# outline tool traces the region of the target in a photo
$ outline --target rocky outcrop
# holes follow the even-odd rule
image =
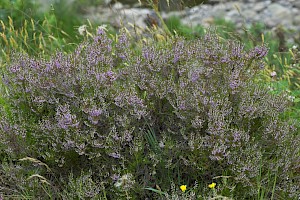
[[[183,23],[190,26],[203,25],[208,26],[217,18],[224,18],[233,22],[238,26],[236,27],[248,26],[256,22],[260,22],[265,24],[267,28],[273,28],[282,25],[283,27],[297,31],[300,31],[300,0],[238,0],[229,2],[224,0],[214,0],[215,4],[202,4],[189,8],[187,7],[180,11],[162,12],[162,16],[166,19],[172,16],[176,16],[180,17]],[[129,23],[133,24],[139,27],[145,28],[147,25],[146,23],[149,18],[156,18],[153,9],[132,7],[128,5],[124,5],[119,2],[107,7],[94,8],[89,12],[88,19],[105,22],[109,22],[117,26],[125,25]]]
[[[218,4],[213,6],[211,5],[200,5],[184,11],[178,12],[180,11],[167,13],[165,15],[166,19],[167,18],[172,15],[177,15],[182,17],[182,22],[189,25],[194,26],[199,24],[206,25],[210,25],[206,22],[211,22],[207,19],[216,18],[224,18],[233,22],[238,26],[245,25],[249,25],[255,22],[262,22],[269,28],[275,27],[281,25],[289,29],[299,30],[300,26],[299,22],[300,10],[291,2],[287,1],[283,1],[273,2],[269,0],[264,1],[252,2],[245,2],[235,1],[223,3]]]
[[[211,2],[208,0],[153,0],[153,2],[157,2],[158,6],[158,8],[162,11],[169,11],[180,10],[184,8],[185,7],[191,7],[202,4]],[[132,7],[141,7],[143,8],[148,7],[147,2],[149,1],[145,0],[111,0],[110,4],[114,4],[118,2],[124,5],[129,5]],[[213,0],[216,1],[220,1],[218,0]]]

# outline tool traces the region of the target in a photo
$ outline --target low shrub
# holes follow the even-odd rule
[[[241,43],[234,41],[221,42],[213,31],[194,41],[187,41],[178,37],[171,41],[144,45],[141,49],[133,49],[128,35],[123,32],[115,38],[108,35],[103,28],[99,28],[97,34],[92,41],[83,43],[71,54],[58,53],[49,59],[34,57],[21,53],[14,54],[12,64],[8,65],[4,75],[4,81],[8,94],[6,98],[11,115],[6,117],[4,111],[0,127],[1,140],[3,144],[2,153],[16,159],[28,156],[40,160],[52,169],[56,177],[61,177],[63,183],[70,181],[76,185],[87,181],[93,191],[110,199],[123,198],[161,198],[144,187],[158,187],[163,191],[169,191],[170,184],[193,185],[196,181],[201,185],[209,185],[214,177],[222,175],[230,176],[238,189],[233,191],[234,196],[239,199],[256,197],[261,187],[283,197],[292,198],[299,194],[299,179],[296,175],[299,170],[299,137],[292,123],[284,120],[280,117],[288,106],[288,100],[282,95],[272,95],[265,86],[256,81],[256,77],[264,65],[262,60],[268,51],[267,46],[259,46],[246,51]],[[55,178],[50,184],[59,185],[65,196],[69,196],[67,191],[74,191],[71,185],[61,185]],[[196,190],[198,196],[208,193],[204,188]],[[83,174],[87,172],[88,178],[80,180]],[[95,188],[96,183],[101,183],[97,192]]]

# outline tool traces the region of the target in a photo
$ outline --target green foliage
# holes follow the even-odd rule
[[[266,82],[270,90],[274,94],[278,94],[283,93],[287,96],[289,100],[291,105],[288,111],[284,114],[286,118],[294,119],[299,122],[299,118],[298,118],[300,110],[300,86],[298,83],[300,79],[299,60],[299,51],[297,46],[292,46],[294,47],[289,48],[288,52],[281,53],[281,57],[279,53],[273,54],[273,62],[270,62],[269,59],[266,59],[267,66],[263,73],[262,80]],[[272,72],[276,74],[275,76],[271,76]]]
[[[3,15],[0,19],[0,46],[2,50],[1,53],[4,60],[8,60],[10,54],[13,49],[33,55],[38,55],[40,54],[49,55],[54,51],[58,49],[65,52],[69,52],[75,49],[78,43],[87,38],[87,35],[81,36],[78,31],[79,26],[83,25],[84,23],[88,23],[90,25],[84,27],[88,30],[92,29],[92,25],[88,22],[83,21],[77,13],[77,8],[75,4],[68,5],[65,1],[57,1],[44,13],[40,13],[38,10],[38,6],[31,1],[25,1],[20,0],[16,1],[4,1],[0,4],[4,10]],[[30,13],[28,10],[30,7]]]
[[[38,6],[31,0],[2,0],[0,3],[0,11],[1,9],[0,16],[0,20],[4,21],[6,24],[9,16],[15,23],[14,26],[17,28],[21,28],[23,25],[24,20],[29,20],[35,16],[37,16],[41,17],[41,14],[37,12]]]
[[[78,9],[76,5],[74,4],[67,3],[67,1],[63,0],[59,0],[54,3],[49,10],[49,12],[45,14],[45,19],[47,19],[52,27],[54,27],[58,30],[50,31],[51,33],[55,33],[57,38],[63,37],[67,36],[61,33],[60,30],[63,30],[68,36],[69,42],[78,43],[83,39],[78,35],[78,27],[84,24],[85,23],[82,19],[78,13]]]
[[[11,160],[9,157],[8,159],[1,157],[0,174],[1,174],[0,185],[1,185],[0,192],[0,197],[7,199],[37,199],[41,197],[44,197],[48,199],[56,199],[58,194],[55,187],[53,187],[52,182],[40,174],[50,177],[49,175],[50,171],[46,172],[48,166],[38,160],[27,157],[19,160]]]
[[[69,175],[68,180],[64,185],[66,186],[62,192],[61,194],[61,198],[64,199],[89,199],[94,200],[103,199],[107,199],[105,196],[105,191],[103,197],[102,192],[103,188],[100,186],[104,184],[94,182],[92,179],[92,173],[90,172],[87,173],[81,172],[80,176],[76,178],[74,176],[72,173]]]
[[[166,24],[168,28],[171,32],[174,32],[180,36],[182,36],[188,39],[191,39],[202,36],[204,35],[204,31],[205,29],[203,27],[199,26],[192,28],[189,27],[184,25],[180,22],[180,18],[175,16],[173,16],[167,19]]]

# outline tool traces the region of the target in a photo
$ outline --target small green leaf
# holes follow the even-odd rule
[[[152,191],[161,195],[167,195],[167,193],[161,191],[153,188],[147,187],[148,188],[144,188],[144,189]]]
[[[300,102],[300,98],[295,98],[293,102],[297,103]]]

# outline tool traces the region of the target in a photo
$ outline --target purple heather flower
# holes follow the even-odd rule
[[[95,125],[98,124],[99,120],[99,116],[103,113],[103,110],[99,109],[93,109],[89,111],[89,114],[88,119],[91,123]]]
[[[192,71],[191,80],[192,82],[196,82],[199,78],[199,73],[194,71],[193,73]]]
[[[124,59],[126,59],[126,55],[122,54],[119,54],[119,58]]]
[[[125,32],[121,32],[123,33],[118,37],[118,44],[124,45],[125,43],[125,46],[128,42],[128,40]]]
[[[221,63],[229,63],[230,62],[230,58],[229,58],[226,56],[221,58]]]
[[[265,46],[256,46],[250,53],[250,57],[254,57],[259,59],[265,56],[265,54],[266,56],[268,52],[268,48]]]
[[[105,74],[101,73],[97,73],[95,76],[97,81],[104,81],[105,79]]]
[[[10,72],[15,73],[19,72],[21,69],[20,65],[16,64],[15,64],[11,67],[10,68]]]
[[[113,82],[114,81],[117,79],[116,75],[117,74],[113,72],[109,70],[110,71],[108,71],[104,74],[106,75],[104,76],[109,78],[109,81]]]
[[[236,90],[234,89],[238,88],[240,83],[239,82],[241,81],[237,80],[232,80],[229,85],[232,90]]]
[[[136,96],[131,96],[128,98],[128,102],[130,105],[139,106],[143,107],[144,105],[143,104],[143,100]]]
[[[179,55],[174,55],[173,63],[175,64],[180,58]]]
[[[124,132],[123,139],[127,142],[128,142],[132,141],[133,137],[132,133],[131,135],[132,131],[126,130]]]
[[[237,142],[241,140],[242,138],[241,133],[239,131],[235,130],[233,134],[233,142]]]
[[[105,33],[105,28],[101,26],[99,26],[97,30],[97,34],[100,35],[104,35]]]
[[[108,77],[112,77],[114,74],[115,73],[111,71],[107,71],[106,74]]]
[[[68,140],[67,141],[63,143],[64,148],[67,150],[74,148],[76,145],[74,141]]]
[[[240,44],[236,44],[235,46],[233,43],[234,47],[232,48],[232,52],[231,52],[233,57],[236,57],[241,58],[243,55],[244,45]]]
[[[186,108],[185,102],[181,102],[178,107],[180,111],[181,110],[185,110]]]
[[[90,111],[89,114],[89,115],[93,117],[97,117],[103,113],[104,112],[100,109],[94,109]]]
[[[118,174],[113,174],[111,177],[113,181],[118,181],[119,180],[121,176]]]
[[[145,59],[149,59],[149,52],[145,50],[142,52],[142,54]]]
[[[67,106],[59,106],[57,110],[56,116],[57,120],[57,126],[63,129],[68,129],[70,127],[77,127],[79,124],[76,119],[76,116],[71,114],[69,108],[68,104]]]

